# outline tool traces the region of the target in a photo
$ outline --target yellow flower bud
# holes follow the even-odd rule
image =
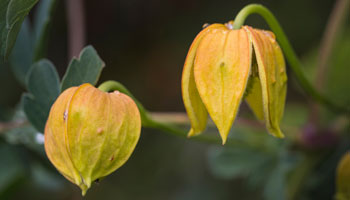
[[[139,112],[137,106],[131,98],[117,91],[110,93],[103,92],[88,84],[84,84],[78,87],[73,87],[66,90],[61,94],[51,108],[50,114],[46,124],[45,133],[45,148],[47,156],[52,163],[64,177],[81,188],[83,196],[90,187],[92,182],[108,175],[120,167],[127,161],[134,149],[139,139],[141,127],[141,121]]]
[[[283,114],[286,92],[286,84],[287,78],[285,68],[285,64],[282,52],[272,32],[255,29],[245,26],[238,30],[232,30],[232,22],[225,24],[215,24],[208,26],[200,32],[193,42],[188,53],[184,66],[182,78],[182,91],[184,104],[192,126],[188,136],[198,135],[205,130],[206,126],[208,113],[216,125],[218,129],[224,144],[226,141],[228,134],[237,114],[240,103],[245,95],[248,104],[255,114],[258,119],[264,120],[268,131],[273,135],[277,137],[283,137],[279,124]]]
[[[350,154],[348,151],[342,158],[339,163],[337,168],[336,183],[336,200],[346,200],[350,199]]]

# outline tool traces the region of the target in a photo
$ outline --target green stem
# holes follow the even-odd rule
[[[148,116],[148,112],[143,106],[131,93],[125,86],[120,83],[116,81],[107,81],[103,83],[97,88],[105,92],[108,92],[118,90],[118,91],[127,95],[132,98],[135,102],[140,112],[142,123],[142,125],[146,127],[150,126],[153,122],[153,121],[149,115]]]
[[[311,83],[306,77],[302,69],[302,65],[290,43],[287,38],[283,30],[273,14],[265,7],[261,5],[257,4],[250,4],[242,9],[235,18],[234,22],[233,29],[239,29],[244,23],[247,17],[251,14],[255,13],[261,15],[265,20],[275,34],[280,46],[281,46],[290,66],[295,74],[297,80],[306,93],[310,95],[313,99],[322,104],[326,106],[335,112],[345,114],[349,116],[350,112],[349,108],[342,107],[335,104],[326,97],[321,94],[313,87]]]
[[[131,97],[135,102],[138,107],[141,116],[142,126],[145,127],[157,129],[178,137],[187,138],[187,131],[180,128],[172,124],[168,123],[160,122],[153,119],[150,117],[149,113],[137,99],[120,83],[116,81],[107,81],[103,83],[97,88],[105,92],[108,92],[117,90]],[[221,139],[212,135],[202,135],[204,134],[197,136],[189,138],[187,139],[194,140],[204,142],[212,144],[220,144],[221,146],[222,142]],[[237,147],[238,146],[245,145],[240,142],[232,140],[229,139],[226,143],[225,145],[228,146],[233,146]]]

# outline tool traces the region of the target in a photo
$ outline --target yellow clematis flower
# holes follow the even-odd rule
[[[285,137],[280,129],[279,124],[283,115],[286,92],[286,85],[287,79],[283,54],[272,32],[253,28],[248,26],[244,26],[238,30],[232,30],[232,22],[225,24],[213,24],[203,29],[194,40],[187,55],[183,70],[182,79],[182,92],[184,104],[191,123],[191,129],[187,136],[194,136],[199,134],[205,130],[207,122],[208,112],[218,129],[224,144],[238,111],[239,105],[244,97],[248,104],[255,114],[257,118],[265,121],[266,127],[269,133],[280,138]]]
[[[92,182],[104,177],[111,173],[121,166],[127,161],[134,149],[139,139],[141,127],[141,121],[139,111],[133,100],[129,97],[119,92],[107,93],[99,90],[89,84],[84,84],[78,87],[72,87],[64,91],[58,98],[51,108],[50,114],[45,127],[45,150],[48,157],[51,162],[63,176],[80,187],[84,196],[90,187]]]

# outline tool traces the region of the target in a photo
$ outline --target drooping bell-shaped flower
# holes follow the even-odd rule
[[[50,114],[46,124],[45,133],[45,150],[48,157],[52,163],[64,177],[81,188],[83,196],[90,187],[92,182],[104,177],[111,173],[121,166],[127,161],[134,149],[140,136],[141,124],[140,114],[136,105],[131,98],[117,91],[110,93],[103,92],[89,84],[84,84],[78,87],[73,87],[66,90],[61,94],[51,108]]]
[[[218,129],[224,144],[238,111],[240,104],[244,97],[258,119],[264,120],[269,133],[277,137],[283,137],[279,124],[283,114],[286,92],[286,84],[287,78],[285,68],[285,63],[283,55],[273,33],[269,31],[260,30],[245,26],[238,30],[232,30],[231,22],[227,24],[213,24],[203,29],[197,36],[193,42],[188,53],[184,66],[182,78],[182,92],[184,104],[192,126],[188,134],[190,136],[198,135],[205,130],[207,122],[208,112]]]

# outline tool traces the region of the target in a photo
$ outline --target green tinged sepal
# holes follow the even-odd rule
[[[273,33],[269,31],[254,29],[248,26],[242,27],[246,30],[253,44],[254,50],[256,57],[258,76],[253,76],[253,80],[254,84],[253,89],[247,97],[246,99],[248,104],[255,114],[258,119],[262,119],[262,113],[263,115],[267,130],[270,133],[276,137],[283,138],[284,134],[281,132],[279,124],[283,116],[287,87],[287,78],[283,54],[277,42]],[[260,83],[256,80],[260,80]]]
[[[137,106],[131,98],[117,91],[110,93],[103,92],[89,84],[84,84],[78,87],[72,87],[64,91],[58,98],[51,108],[50,114],[46,124],[45,133],[45,150],[48,157],[52,163],[64,177],[81,188],[83,196],[91,186],[91,183],[100,179],[110,174],[124,164],[128,159],[132,153],[140,137],[141,123],[140,115]]]

